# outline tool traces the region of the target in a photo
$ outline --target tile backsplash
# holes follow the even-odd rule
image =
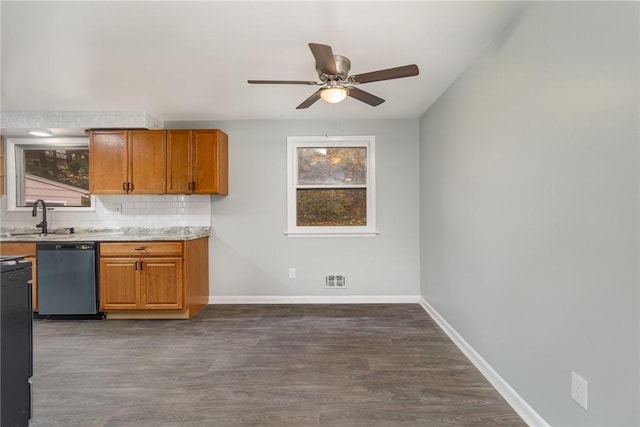
[[[76,227],[99,227],[103,228],[134,227],[180,227],[184,226],[211,227],[211,195],[96,195],[95,200],[95,211],[74,212],[48,211],[47,220],[50,228]],[[25,227],[34,226],[38,221],[32,217],[30,211],[10,212],[6,210],[6,196],[2,196],[0,226],[5,227]]]

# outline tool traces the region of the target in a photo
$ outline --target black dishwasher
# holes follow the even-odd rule
[[[94,318],[98,313],[98,298],[96,250],[97,242],[42,242],[37,244],[38,310],[38,316],[62,316]]]

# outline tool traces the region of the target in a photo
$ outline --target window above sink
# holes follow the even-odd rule
[[[44,199],[48,208],[53,210],[70,211],[95,211],[94,197],[89,194],[88,186],[89,170],[89,142],[87,137],[41,138],[15,138],[8,138],[6,143],[7,181],[7,210],[12,211],[27,211],[31,209],[35,200]]]

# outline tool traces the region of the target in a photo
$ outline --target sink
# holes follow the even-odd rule
[[[2,233],[1,232],[0,237],[6,237],[27,236],[41,237],[45,237],[46,235],[42,233]]]
[[[21,237],[35,237],[44,238],[49,236],[72,235],[72,233],[52,232],[46,234],[34,232],[30,233],[29,232],[23,233],[17,232],[15,233],[11,232],[6,233],[0,233],[0,238]]]

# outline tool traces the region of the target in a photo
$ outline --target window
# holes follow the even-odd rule
[[[293,236],[315,235],[320,236],[375,236],[376,232],[375,220],[374,161],[374,136],[364,136],[362,137],[289,137],[287,143],[288,149],[288,235]]]
[[[58,210],[91,210],[93,203],[88,189],[89,171],[89,149],[88,138],[12,138],[7,141],[7,198],[9,210],[17,210],[30,209],[36,199],[43,199],[49,207],[54,207]]]

